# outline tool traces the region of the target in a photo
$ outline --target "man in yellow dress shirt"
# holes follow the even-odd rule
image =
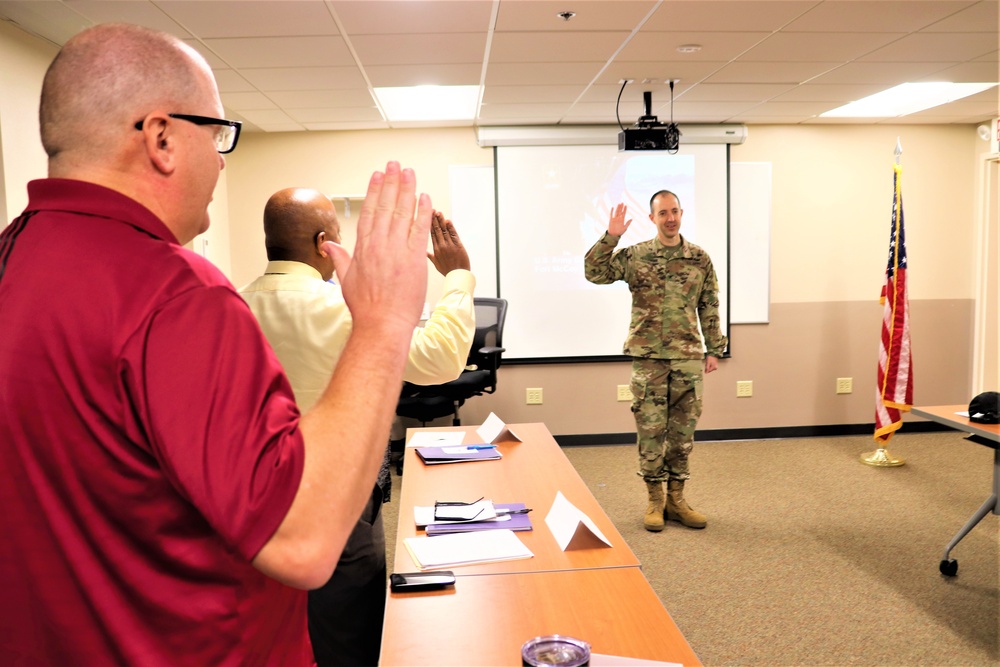
[[[265,245],[269,261],[264,274],[240,290],[285,369],[301,412],[307,412],[324,390],[352,329],[352,317],[338,286],[329,282],[334,272],[333,260],[322,246],[328,241],[340,242],[340,228],[333,203],[318,190],[291,187],[275,193],[266,204],[264,215]],[[377,665],[384,608],[386,571],[384,533],[381,514],[382,494],[377,484],[329,582],[309,595],[309,630],[318,667],[330,665]],[[424,326],[414,330],[404,380],[419,385],[440,384],[457,378],[464,368],[475,331],[473,294],[475,283],[467,253],[451,222],[435,211],[431,232],[433,253],[428,256],[444,277],[442,296]]]

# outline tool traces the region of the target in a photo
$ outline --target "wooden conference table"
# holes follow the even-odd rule
[[[968,417],[955,414],[959,412],[967,412],[967,405],[948,405],[944,406],[914,407],[911,411],[914,415],[924,417],[952,428],[970,433],[969,440],[994,449],[994,471],[991,495],[966,523],[946,547],[939,568],[942,574],[953,576],[957,573],[958,561],[950,558],[950,551],[990,512],[1000,515],[1000,506],[997,499],[1000,494],[1000,424],[982,424],[970,421]]]
[[[413,506],[433,505],[435,501],[472,501],[484,496],[498,502],[522,502],[532,509],[532,531],[516,533],[535,556],[529,559],[455,567],[456,586],[438,591],[387,594],[380,665],[521,665],[520,646],[531,637],[560,633],[589,641],[593,653],[700,666],[699,660],[641,572],[640,563],[542,423],[508,425],[524,442],[499,440],[502,460],[425,466],[411,447],[406,448],[393,572],[409,572],[417,569],[402,541],[419,534],[413,522]],[[586,513],[613,545],[562,551],[544,520],[558,490],[581,511]],[[408,430],[408,438],[416,431],[462,430],[465,444],[481,442],[473,426]]]

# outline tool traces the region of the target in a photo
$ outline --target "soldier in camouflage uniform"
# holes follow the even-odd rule
[[[646,482],[649,500],[643,526],[652,532],[664,529],[665,519],[678,521],[691,528],[705,528],[707,517],[691,508],[683,498],[683,487],[689,476],[688,459],[702,406],[703,373],[715,371],[728,340],[720,331],[718,285],[710,257],[703,249],[686,241],[679,233],[683,212],[676,194],[664,190],[652,195],[650,218],[657,228],[656,238],[616,251],[617,244],[632,222],[625,220],[625,204],[619,204],[611,213],[608,230],[585,255],[585,277],[592,283],[609,284],[620,279],[628,283],[632,296],[631,322],[623,353],[633,358],[631,388],[633,395],[632,411],[636,419],[640,474]]]

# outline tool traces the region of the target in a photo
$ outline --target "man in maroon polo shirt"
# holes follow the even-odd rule
[[[49,178],[31,182],[27,209],[0,234],[0,589],[0,664],[307,665],[313,662],[306,629],[306,590],[326,582],[374,484],[385,445],[413,329],[418,321],[426,286],[425,251],[432,209],[425,195],[417,203],[414,174],[392,163],[373,176],[362,212],[353,261],[341,247],[329,244],[353,318],[353,332],[328,388],[312,410],[300,417],[288,382],[244,302],[216,267],[181,247],[209,226],[207,208],[226,154],[235,147],[240,124],[220,118],[223,110],[210,69],[197,52],[171,36],[134,26],[106,24],[82,32],[64,46],[45,75],[40,110],[42,143],[49,157]]]

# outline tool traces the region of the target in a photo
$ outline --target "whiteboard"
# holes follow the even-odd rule
[[[772,170],[770,162],[731,162],[730,167],[730,267],[732,279],[730,287],[730,323],[735,324],[768,323],[770,286],[769,275]]]
[[[770,276],[770,235],[772,208],[772,165],[765,162],[731,162],[730,167],[730,181],[729,280],[730,286],[729,323],[734,324],[766,323],[769,319]],[[476,296],[497,296],[497,290],[498,246],[495,204],[496,200],[494,169],[487,165],[456,166],[450,168],[452,216],[469,251],[477,281]],[[623,342],[626,332],[623,330],[620,335]]]

